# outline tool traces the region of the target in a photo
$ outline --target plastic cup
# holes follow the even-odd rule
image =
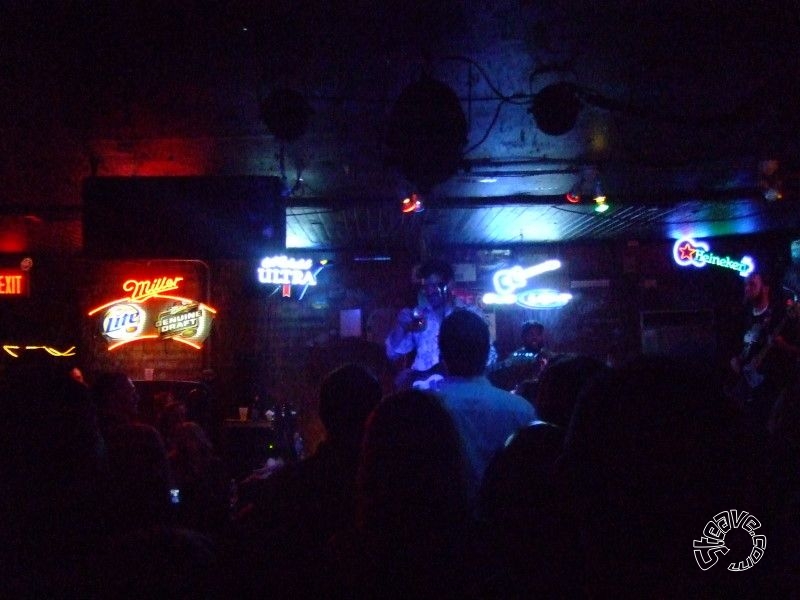
[[[414,332],[419,332],[425,329],[426,323],[425,316],[423,312],[415,309],[412,313],[412,320],[408,327],[409,331]]]

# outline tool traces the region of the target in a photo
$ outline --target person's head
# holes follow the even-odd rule
[[[202,427],[197,423],[190,421],[185,421],[176,424],[172,432],[172,442],[175,455],[193,462],[207,459],[214,456],[214,449],[212,444]]]
[[[158,416],[158,428],[168,447],[171,445],[176,428],[187,420],[187,414],[186,405],[182,402],[173,400],[163,407]]]
[[[544,326],[540,323],[536,321],[526,321],[521,328],[521,336],[522,342],[525,348],[534,351],[540,350],[544,345]]]
[[[769,296],[770,284],[769,279],[764,273],[754,272],[745,277],[744,288],[744,298],[747,303],[756,306],[769,300]]]
[[[129,376],[122,372],[106,372],[97,377],[92,389],[98,412],[102,420],[107,423],[126,423],[137,419],[139,398],[135,386]]]
[[[428,391],[411,389],[388,395],[379,403],[367,421],[357,479],[357,519],[360,527],[387,534],[417,534],[421,531],[437,530],[462,523],[468,512],[467,503],[466,470],[460,439],[451,417],[437,396]]]
[[[319,402],[319,415],[329,439],[356,445],[360,442],[365,421],[382,396],[382,388],[376,377],[360,364],[350,363],[339,367],[326,375],[321,384]]]
[[[763,493],[765,472],[761,463],[761,445],[722,390],[725,374],[710,360],[653,354],[635,357],[616,369],[607,369],[590,381],[579,397],[567,434],[562,463],[571,475],[574,510],[582,526],[588,570],[602,587],[637,582],[654,586],[659,596],[681,596],[674,587],[684,584],[675,574],[699,573],[690,551],[684,551],[691,539],[699,539],[706,523],[724,506],[744,506],[760,519],[767,519]]]
[[[68,372],[68,376],[73,380],[83,385],[87,385],[82,370],[77,366],[72,366]]]
[[[602,361],[585,355],[568,355],[549,363],[539,378],[537,392],[533,402],[540,419],[558,426],[566,428],[569,423],[575,405],[582,389],[593,377],[604,372],[607,368]]]
[[[165,522],[169,509],[169,491],[172,481],[166,450],[162,438],[156,429],[151,426],[142,424],[126,424],[117,428],[114,435],[107,439],[109,466],[109,502],[114,511],[115,528],[133,529]]]
[[[483,318],[468,310],[460,309],[454,311],[444,319],[439,332],[439,340],[440,358],[445,364],[449,374],[464,377],[473,377],[483,373],[489,353],[490,336],[488,326]]]
[[[438,259],[429,259],[421,264],[417,269],[416,274],[420,282],[422,295],[431,307],[436,308],[440,307],[446,304],[451,296],[451,288],[454,277],[454,273],[451,265],[445,261]]]
[[[544,516],[544,512],[553,509],[553,503],[558,501],[553,486],[554,467],[561,452],[565,434],[562,428],[543,422],[535,422],[520,429],[511,436],[503,448],[496,453],[486,472],[480,492],[480,510],[483,516],[496,524],[513,525],[514,529],[530,533]],[[521,560],[528,562],[527,556]]]

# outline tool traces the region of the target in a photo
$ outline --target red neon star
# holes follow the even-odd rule
[[[679,247],[680,256],[681,260],[692,260],[696,252],[696,248],[692,246],[688,241],[683,246]]]

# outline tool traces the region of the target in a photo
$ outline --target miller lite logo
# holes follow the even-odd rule
[[[151,279],[127,279],[122,287],[128,295],[95,307],[88,312],[89,316],[102,315],[101,333],[108,342],[109,351],[139,340],[168,339],[199,350],[209,334],[216,310],[202,302],[170,293],[178,289],[184,277],[164,276]]]
[[[140,336],[145,328],[146,322],[146,313],[139,305],[124,303],[114,305],[107,310],[104,316],[102,326],[102,334],[107,338],[111,340],[128,340]]]

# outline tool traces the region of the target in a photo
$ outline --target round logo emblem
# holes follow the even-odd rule
[[[761,522],[747,511],[728,510],[719,513],[705,525],[702,537],[698,540],[693,540],[694,556],[699,567],[705,571],[717,564],[720,554],[727,555],[730,550],[725,544],[725,535],[733,529],[740,529],[749,534],[752,540],[752,547],[748,556],[743,560],[732,562],[726,567],[730,571],[744,571],[753,567],[763,557],[766,546],[766,537],[755,533],[761,526]]]
[[[102,324],[102,334],[108,339],[117,341],[128,340],[137,337],[141,335],[146,323],[146,313],[139,305],[124,303],[114,305],[107,310],[104,316]]]

